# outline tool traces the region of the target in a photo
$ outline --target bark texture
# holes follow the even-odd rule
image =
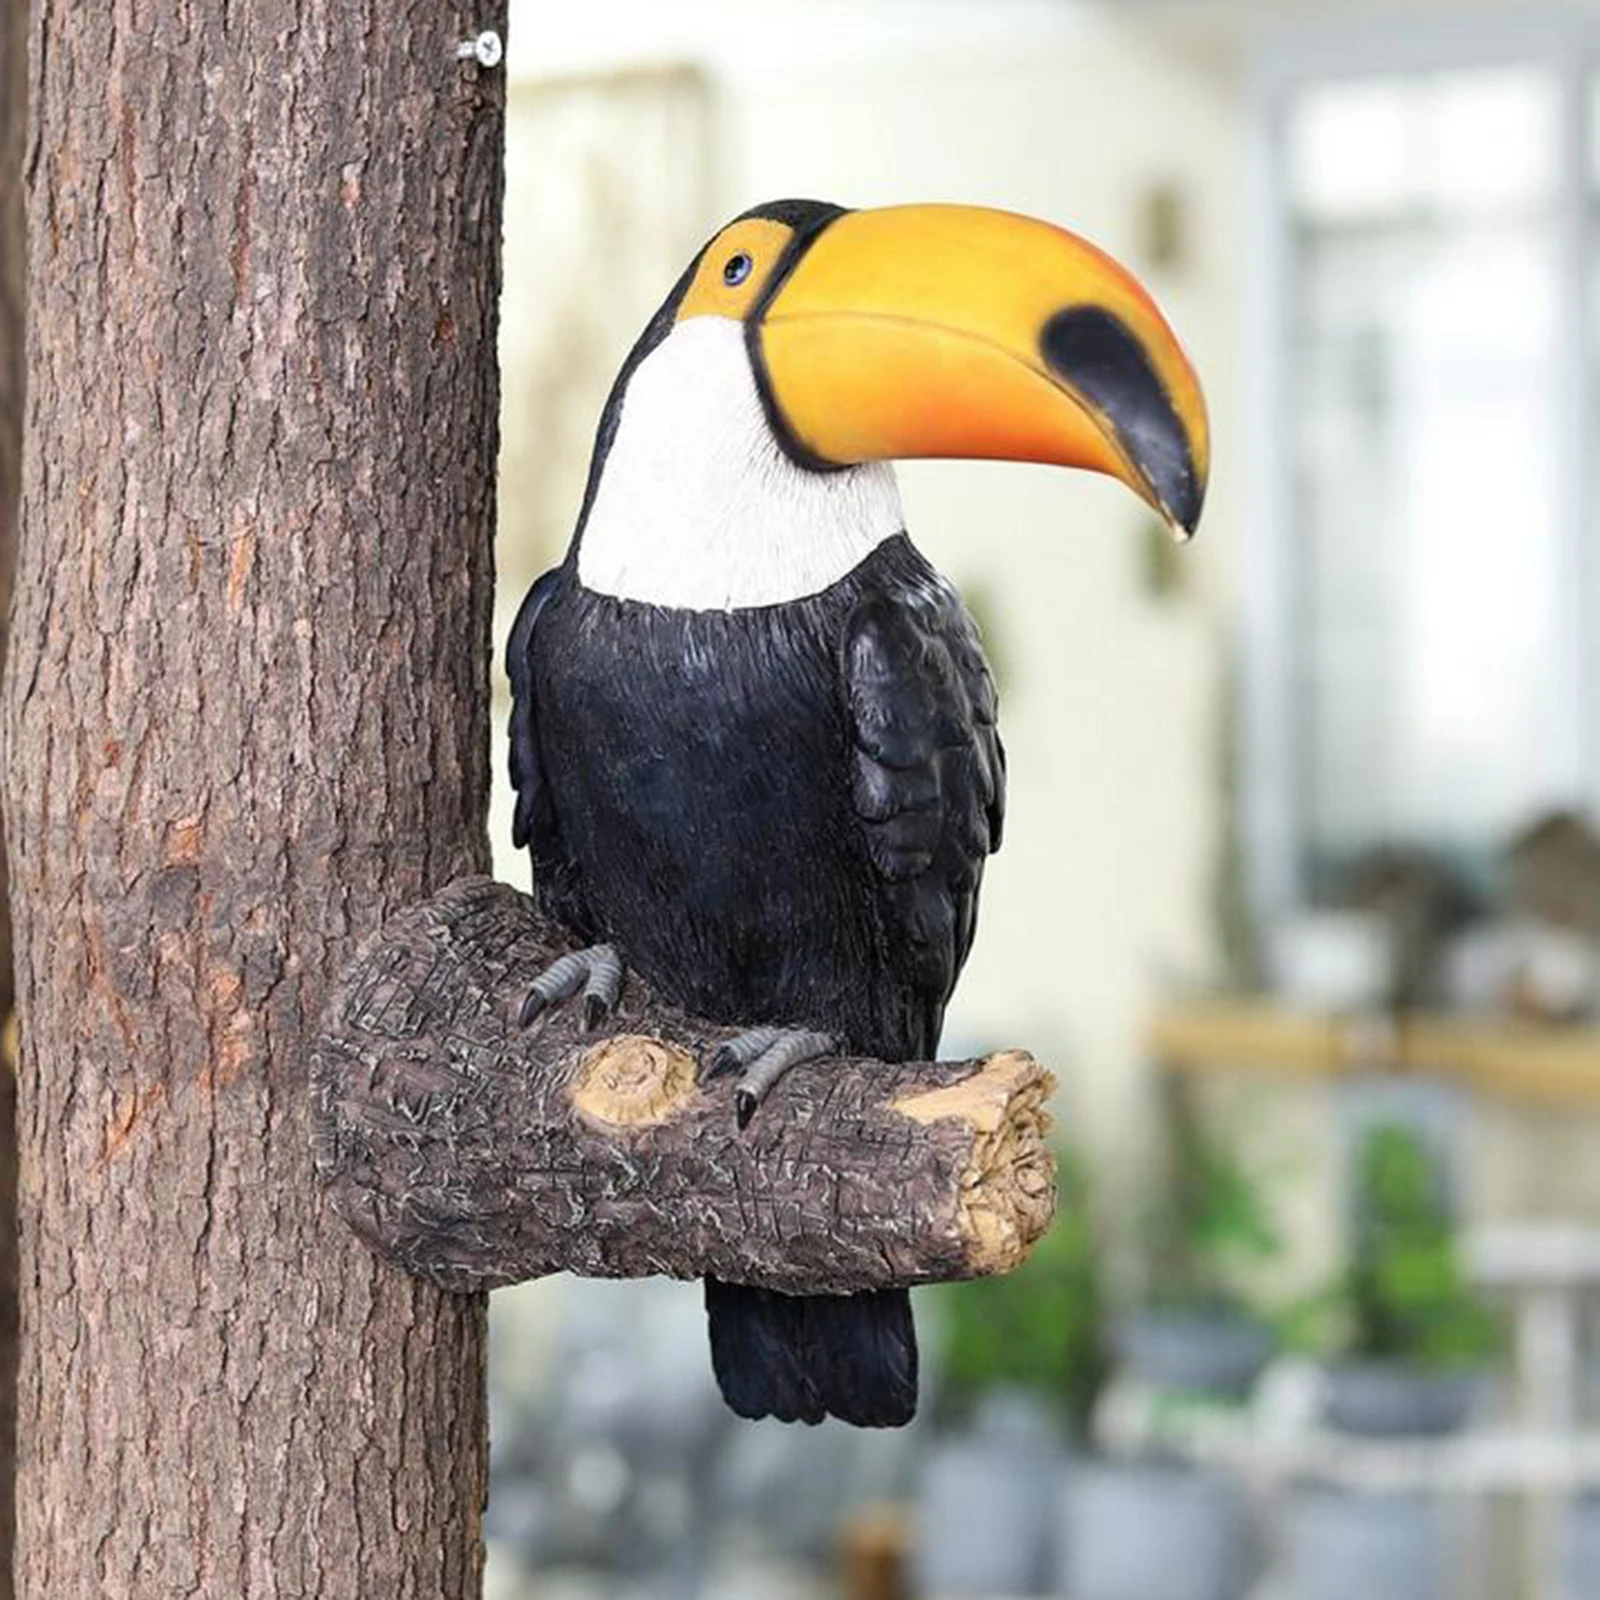
[[[484,863],[503,75],[455,60],[456,41],[505,20],[503,3],[347,7],[328,0],[195,0],[168,8],[34,3],[28,149],[30,306],[22,538],[6,703],[7,794],[22,1031],[20,1135],[23,1254],[18,1585],[22,1597],[458,1597],[478,1592],[485,1465],[483,1297],[446,1295],[378,1263],[329,1212],[311,1166],[305,1044],[342,958],[391,910]]]
[[[25,212],[21,182],[26,115],[26,0],[0,0],[0,658],[3,662],[14,578],[17,523],[20,504],[20,471],[24,386]],[[14,1541],[15,1397],[18,1321],[17,1296],[16,1145],[15,1082],[12,1052],[0,1042],[0,1600],[13,1600],[12,1555]],[[0,843],[0,1021],[8,1023],[15,1003],[5,851]]]
[[[788,1072],[743,1132],[735,1125],[732,1079],[697,1085],[697,1063],[732,1032],[657,1002],[634,976],[603,1036],[582,1036],[578,1004],[558,1005],[525,1029],[515,1019],[534,976],[573,945],[522,893],[477,877],[405,912],[366,944],[335,992],[312,1058],[318,1161],[341,1214],[371,1246],[413,1272],[454,1289],[491,1287],[567,1269],[590,1276],[714,1277],[796,1293],[844,1293],[1003,1272],[1019,1263],[1051,1219],[1055,1168],[1044,1138],[1051,1077],[1020,1051],[978,1062],[893,1064],[844,1058],[807,1063]]]

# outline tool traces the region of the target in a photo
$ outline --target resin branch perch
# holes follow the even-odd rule
[[[1051,1077],[1023,1052],[1008,1052],[978,1062],[896,1064],[840,1058],[793,1068],[742,1133],[735,1123],[732,1081],[697,1085],[696,1061],[732,1032],[656,1002],[633,974],[608,1032],[583,1036],[577,1006],[561,1006],[524,1030],[516,1014],[534,976],[571,943],[522,893],[483,877],[460,881],[395,918],[360,950],[332,997],[311,1060],[317,1163],[338,1212],[372,1249],[411,1272],[455,1290],[490,1288],[564,1270],[590,1276],[711,1276],[793,1292],[847,1292],[1003,1273],[1018,1264],[1049,1223],[1055,1200],[1054,1164],[1044,1139]]]

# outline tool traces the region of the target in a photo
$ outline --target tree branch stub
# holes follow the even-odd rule
[[[583,1036],[575,1005],[553,1008],[524,1030],[515,1018],[533,977],[571,943],[523,894],[486,878],[467,878],[400,913],[361,948],[333,995],[311,1055],[317,1163],[337,1210],[371,1248],[410,1272],[452,1289],[492,1287],[564,1270],[591,1276],[713,1276],[794,1293],[841,1293],[978,1276],[1014,1268],[1049,1224],[1055,1199],[1054,1166],[1045,1138],[1052,1078],[1027,1054],[1013,1050],[978,1062],[893,1064],[841,1057],[793,1068],[742,1133],[735,1124],[732,1080],[699,1085],[698,1061],[732,1032],[657,1002],[631,974],[609,1035]]]

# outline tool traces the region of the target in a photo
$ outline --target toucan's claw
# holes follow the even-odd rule
[[[787,1030],[777,1027],[761,1027],[741,1033],[719,1045],[712,1054],[701,1075],[701,1081],[705,1083],[742,1072],[785,1036]]]
[[[701,1075],[701,1083],[708,1083],[733,1074],[741,1070],[742,1064],[735,1053],[725,1044],[715,1050],[703,1068]]]
[[[621,959],[612,945],[602,944],[569,953],[548,966],[535,980],[518,1013],[518,1023],[526,1028],[545,1011],[583,990],[582,1025],[585,1032],[593,1032],[611,1015],[620,996],[624,973]]]
[[[702,1083],[740,1072],[743,1078],[734,1095],[735,1119],[740,1130],[746,1129],[769,1091],[791,1067],[834,1053],[840,1042],[831,1035],[815,1031],[767,1027],[749,1030],[723,1043],[716,1049],[702,1073]]]

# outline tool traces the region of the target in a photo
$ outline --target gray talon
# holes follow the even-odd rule
[[[766,1027],[751,1030],[721,1044],[713,1055],[704,1075],[706,1082],[736,1072],[743,1072],[742,1080],[734,1095],[735,1116],[739,1129],[747,1128],[763,1099],[786,1072],[794,1066],[836,1052],[840,1042],[831,1035],[815,1031]]]
[[[620,995],[623,978],[623,966],[614,948],[608,945],[599,945],[583,953],[588,957],[587,978],[584,990],[584,1030],[592,1033],[609,1015],[614,1008]]]
[[[748,1031],[724,1042],[715,1051],[703,1075],[703,1081],[710,1081],[742,1071],[746,1068],[784,1035],[785,1030],[775,1027],[763,1027]]]
[[[701,1081],[707,1083],[738,1071],[740,1064],[735,1055],[725,1043],[717,1048],[703,1069]]]
[[[519,1024],[526,1027],[548,1008],[583,991],[583,1024],[586,1031],[593,1031],[613,1009],[620,994],[623,980],[623,966],[615,949],[609,945],[598,945],[563,955],[537,976],[519,1010]]]

